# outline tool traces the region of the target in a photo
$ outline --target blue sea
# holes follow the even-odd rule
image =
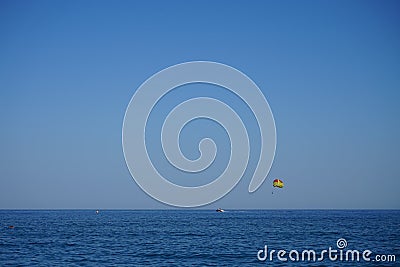
[[[285,210],[235,210],[218,213],[212,210],[101,210],[98,214],[93,210],[17,210],[1,210],[0,215],[0,266],[193,266],[400,266],[400,211]],[[350,249],[359,251],[359,261],[350,252],[347,262],[345,256]],[[313,250],[316,254],[316,260],[306,252],[302,258],[304,250]],[[327,250],[326,254],[321,257],[322,250]],[[364,260],[362,252],[368,254]]]

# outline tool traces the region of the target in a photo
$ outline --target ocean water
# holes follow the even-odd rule
[[[400,266],[400,211],[285,210],[281,211],[274,210],[228,211],[221,213],[209,210],[186,210],[126,211],[104,210],[97,214],[92,210],[16,211],[4,210],[0,212],[0,266],[190,266],[384,266]],[[360,252],[360,261],[351,261],[351,254],[346,262],[344,255],[349,250],[356,250]],[[320,261],[321,252],[330,248],[338,252],[330,252],[338,258],[332,261],[327,254]],[[302,254],[304,250],[315,250],[317,260],[307,259],[307,252],[303,261]],[[283,250],[287,253],[282,255],[282,260],[278,259],[276,251],[270,256],[272,250]],[[387,258],[392,254],[396,260],[376,261],[377,254],[382,260],[382,255]],[[369,261],[363,260],[361,253],[370,249]],[[346,240],[347,246],[343,248],[344,240],[340,242],[341,250],[336,242],[342,238]],[[266,245],[268,257],[263,260]],[[299,261],[293,249],[299,253]],[[340,261],[340,252],[344,257]]]

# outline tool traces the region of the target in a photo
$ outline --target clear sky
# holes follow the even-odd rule
[[[276,157],[269,176],[259,190],[249,195],[247,190],[251,176],[246,175],[231,193],[206,208],[286,208],[291,209],[338,208],[400,208],[400,103],[400,1],[251,1],[115,1],[4,1],[0,3],[0,208],[94,208],[105,209],[170,208],[146,195],[132,179],[124,161],[121,142],[122,124],[125,110],[136,89],[150,76],[171,65],[194,60],[216,61],[235,67],[248,75],[260,88],[268,100],[274,115],[277,131]],[[183,131],[184,152],[189,157],[196,157],[197,139],[203,134],[198,129],[214,130],[222,148],[226,145],[223,131],[206,121],[200,121]],[[273,178],[282,178],[286,187],[271,194]],[[177,90],[166,98],[164,105],[172,105],[182,97]],[[209,86],[203,86],[202,93],[219,94]],[[225,163],[223,154],[214,169],[222,169]]]

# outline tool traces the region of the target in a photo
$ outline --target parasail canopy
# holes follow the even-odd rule
[[[284,184],[282,180],[278,179],[275,179],[273,182],[273,187],[276,187],[283,188]]]

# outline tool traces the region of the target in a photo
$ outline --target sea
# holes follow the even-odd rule
[[[98,214],[93,210],[0,210],[0,266],[400,266],[400,210],[228,210],[221,213],[214,210],[171,210],[100,210]]]

